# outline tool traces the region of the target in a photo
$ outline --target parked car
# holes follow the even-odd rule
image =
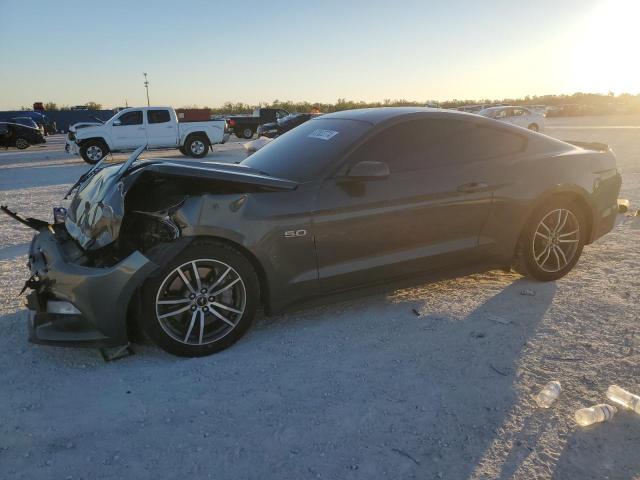
[[[287,111],[282,109],[264,108],[259,108],[254,110],[253,114],[250,116],[232,116],[227,119],[228,128],[230,133],[234,133],[239,138],[251,139],[257,131],[258,127],[266,123],[271,123],[276,121],[289,115]]]
[[[482,110],[477,114],[485,117],[513,124],[537,132],[543,129],[545,124],[545,118],[543,114],[536,113],[524,107],[502,106],[500,107],[493,107]]]
[[[259,127],[257,131],[258,135],[270,138],[274,138],[285,133],[290,130],[306,122],[319,114],[303,113],[298,113],[296,114],[291,114],[278,120],[279,121],[264,124]]]
[[[129,108],[117,113],[103,124],[85,127],[74,132],[74,145],[70,145],[69,152],[80,155],[87,163],[94,164],[98,162],[108,153],[130,151],[142,145],[147,145],[149,149],[178,148],[185,155],[201,158],[207,155],[209,148],[216,144],[224,143],[228,138],[226,131],[226,124],[224,120],[212,120],[199,122],[179,123],[174,109],[169,107],[146,107],[142,108]]]
[[[47,142],[39,128],[16,123],[8,122],[0,122],[0,146],[7,148],[10,147],[15,147],[19,149],[25,149],[32,145],[44,143]]]
[[[511,267],[527,277],[541,281],[553,281],[567,274],[576,264],[584,247],[613,229],[621,180],[612,151],[602,144],[570,144],[497,121],[466,113],[418,108],[385,108],[347,111],[323,115],[293,129],[238,164],[137,160],[141,147],[124,164],[101,166],[82,179],[62,224],[23,218],[6,208],[2,210],[38,231],[29,250],[29,279],[30,339],[36,343],[108,346],[127,344],[137,324],[162,348],[179,356],[202,356],[229,347],[247,331],[259,306],[263,305],[267,315],[327,294],[350,294],[367,287],[391,287],[463,271],[472,272]]]
[[[22,125],[40,130],[41,132],[43,131],[33,119],[27,116],[22,116],[18,117],[13,117],[8,120],[11,123]]]

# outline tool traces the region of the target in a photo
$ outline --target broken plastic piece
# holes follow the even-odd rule
[[[561,385],[559,381],[551,381],[534,397],[539,407],[544,408],[549,408],[555,401],[558,398],[561,391]]]
[[[110,362],[122,359],[135,354],[134,350],[131,348],[129,342],[125,345],[111,348],[100,348],[100,352],[102,357],[105,362]]]
[[[611,385],[608,389],[606,394],[608,399],[617,404],[636,413],[640,414],[640,396],[631,393],[627,391],[616,385]]]
[[[607,404],[599,404],[592,407],[580,409],[575,414],[575,419],[578,424],[582,426],[587,426],[592,424],[611,420],[617,412],[617,408]]]
[[[618,212],[621,213],[626,213],[630,208],[630,203],[628,199],[618,199],[617,202],[618,208]]]

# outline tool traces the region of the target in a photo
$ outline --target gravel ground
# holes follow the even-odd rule
[[[25,311],[16,295],[27,273],[23,248],[31,233],[0,217],[0,359],[2,363],[0,409],[0,479],[65,479],[182,478],[188,475],[215,479],[314,478],[353,479],[393,478],[500,479],[640,479],[640,416],[621,411],[611,422],[582,429],[572,422],[575,409],[604,401],[606,388],[613,382],[640,393],[639,361],[640,217],[620,216],[616,230],[586,249],[574,272],[556,283],[529,282],[514,274],[490,272],[259,320],[246,337],[228,351],[203,359],[176,359],[151,346],[135,346],[136,355],[113,363],[104,363],[96,350],[34,346],[26,342]],[[43,150],[0,153],[0,203],[9,203],[31,216],[48,216],[72,180],[87,167],[64,154],[55,139]],[[622,196],[640,205],[640,117],[598,118],[549,119],[547,132],[557,138],[608,142],[616,150],[624,179]],[[549,410],[538,410],[530,397],[552,378],[561,381],[564,389],[558,402]],[[239,142],[232,142],[206,160],[243,155]]]

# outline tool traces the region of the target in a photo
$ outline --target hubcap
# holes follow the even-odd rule
[[[248,139],[253,137],[253,131],[250,129],[245,129],[244,132],[244,137]]]
[[[16,140],[16,148],[20,149],[24,149],[28,147],[29,145],[27,141],[21,138]]]
[[[227,335],[236,327],[244,312],[246,304],[246,289],[241,277],[233,268],[222,262],[211,259],[199,259],[183,264],[169,273],[160,286],[156,298],[156,316],[163,330],[175,340],[188,345],[205,345],[219,340]]]
[[[191,150],[194,154],[198,155],[202,153],[205,149],[206,148],[204,142],[203,142],[199,140],[196,140],[191,143]]]
[[[93,161],[99,161],[102,157],[102,149],[97,146],[93,145],[88,147],[86,153],[88,158]]]
[[[580,225],[575,215],[568,209],[557,209],[548,213],[537,226],[533,242],[533,252],[535,261],[538,267],[547,273],[555,273],[566,267],[574,258],[578,248],[580,237]]]

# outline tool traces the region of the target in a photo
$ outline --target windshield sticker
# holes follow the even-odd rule
[[[331,130],[317,129],[316,129],[307,136],[310,138],[314,138],[324,140],[329,140],[339,133],[339,132]]]

